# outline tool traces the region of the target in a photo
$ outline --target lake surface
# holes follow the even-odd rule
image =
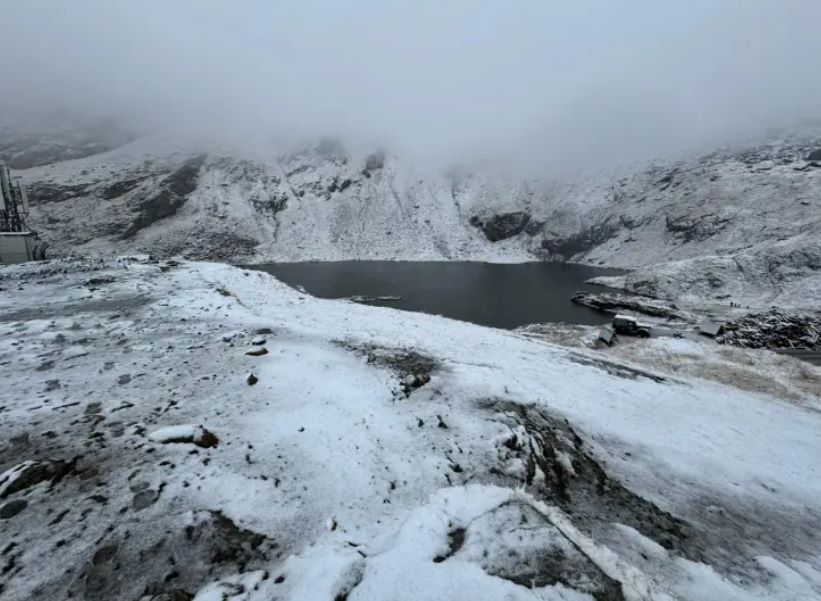
[[[261,264],[245,267],[264,271],[293,286],[301,286],[312,295],[325,298],[341,298],[359,295],[372,296],[400,296],[400,301],[378,301],[371,304],[439,315],[492,327],[511,328],[537,322],[564,322],[599,326],[610,321],[607,316],[571,303],[570,298],[575,291],[602,289],[584,284],[587,279],[601,275],[620,275],[624,271],[573,264],[550,263],[498,264],[470,262],[423,262],[352,261],[346,262],[294,263]]]

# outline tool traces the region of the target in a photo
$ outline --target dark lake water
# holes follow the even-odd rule
[[[301,286],[312,295],[325,298],[339,298],[357,295],[374,296],[399,296],[402,300],[374,302],[370,304],[439,315],[493,327],[510,328],[537,322],[563,322],[592,325],[604,324],[610,321],[606,316],[570,302],[571,295],[577,290],[596,290],[597,287],[584,284],[584,280],[601,275],[618,275],[623,271],[572,264],[551,263],[497,264],[470,262],[422,262],[352,261],[343,262],[261,264],[247,267],[264,271],[293,286]]]

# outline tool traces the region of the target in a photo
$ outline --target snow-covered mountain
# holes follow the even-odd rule
[[[374,259],[519,261],[553,259],[639,269],[635,276],[614,284],[660,296],[679,297],[685,290],[713,299],[810,305],[821,300],[821,210],[821,130],[805,130],[762,142],[671,162],[646,165],[612,176],[589,177],[563,181],[509,176],[479,169],[429,169],[385,152],[356,153],[329,139],[294,151],[241,153],[216,147],[173,144],[158,137],[143,137],[98,154],[63,149],[64,160],[34,166],[19,172],[30,185],[33,207],[30,223],[51,245],[51,254],[105,255],[143,250],[156,255],[241,261]],[[38,156],[49,156],[40,145]]]

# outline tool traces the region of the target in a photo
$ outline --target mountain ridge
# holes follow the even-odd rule
[[[807,129],[760,143],[672,161],[650,163],[614,177],[600,175],[561,180],[455,170],[422,169],[391,153],[349,153],[338,141],[326,140],[291,151],[244,157],[218,148],[172,143],[161,137],[142,137],[98,154],[33,167],[18,172],[30,186],[33,206],[29,224],[51,244],[52,254],[102,255],[140,251],[157,255],[243,262],[327,260],[473,260],[499,262],[562,260],[638,270],[652,280],[656,295],[675,298],[687,293],[668,276],[674,271],[713,269],[712,284],[695,286],[699,296],[719,301],[733,295],[747,302],[793,299],[804,305],[820,301],[821,246],[816,239],[821,227],[821,163],[811,158],[821,146],[821,130]],[[742,262],[756,270],[769,270],[764,259],[771,256],[780,271],[768,280],[762,273],[732,272],[725,264]],[[638,293],[642,287],[629,278],[614,284]]]

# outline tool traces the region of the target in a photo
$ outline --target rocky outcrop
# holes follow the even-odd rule
[[[748,315],[724,324],[724,333],[716,338],[718,343],[748,348],[768,348],[821,350],[821,313],[789,313],[776,309],[766,312]]]
[[[155,195],[142,200],[139,204],[138,212],[132,223],[122,234],[123,238],[133,237],[136,233],[160,220],[170,217],[176,214],[188,200],[188,196],[196,190],[200,170],[205,160],[205,155],[199,155],[187,161],[168,176],[163,182],[163,189]]]
[[[659,318],[691,322],[695,320],[694,316],[690,313],[682,310],[674,303],[649,298],[608,293],[576,292],[571,298],[571,302],[611,315],[626,311]]]
[[[89,186],[88,184],[64,185],[45,182],[30,185],[28,190],[30,198],[33,203],[40,204],[61,203],[87,194]]]
[[[48,481],[53,483],[57,482],[67,475],[73,467],[73,463],[60,460],[27,460],[0,474],[0,500],[14,493],[24,490],[42,482]]]
[[[194,597],[186,591],[196,591],[206,582],[220,575],[265,566],[275,555],[276,542],[260,533],[244,528],[219,511],[191,511],[186,517],[186,523],[169,521],[164,531],[157,532],[149,527],[138,536],[129,536],[129,529],[112,526],[108,535],[97,548],[91,547],[88,559],[69,588],[73,596],[91,601],[106,601],[110,599],[149,599],[167,601],[183,601]]]
[[[106,186],[99,191],[98,195],[105,200],[111,200],[122,196],[135,189],[149,177],[148,175],[121,180]]]
[[[807,156],[807,160],[810,161],[817,161],[821,162],[821,148],[818,149],[813,151]]]
[[[541,243],[541,249],[550,255],[564,259],[568,259],[578,254],[589,250],[614,237],[620,228],[618,224],[608,220],[565,237],[544,238]]]
[[[668,215],[666,218],[666,230],[675,237],[685,242],[695,242],[707,240],[723,230],[730,223],[730,219],[710,213],[711,214],[693,216],[687,215],[672,216]]]
[[[385,155],[383,151],[378,151],[367,156],[365,162],[364,168],[362,172],[366,177],[370,177],[373,172],[383,169],[385,164]]]
[[[495,215],[485,221],[476,215],[470,219],[470,224],[482,230],[486,238],[491,242],[496,242],[516,236],[524,231],[529,223],[531,218],[528,213],[522,211]]]

